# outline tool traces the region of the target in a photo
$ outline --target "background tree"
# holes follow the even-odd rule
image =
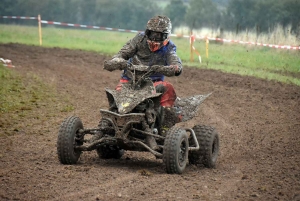
[[[291,25],[292,27],[292,31],[297,32],[297,25],[300,21],[300,1],[292,0],[284,0],[286,1],[278,0],[241,0],[230,0],[228,6],[227,11],[228,17],[227,21],[231,23],[226,24],[226,28],[232,30],[237,26],[241,29],[252,28],[256,26],[262,31],[266,32],[273,29],[277,24],[281,24],[284,27]]]
[[[300,1],[294,0],[287,0],[283,2],[281,2],[283,5],[283,10],[285,11],[282,16],[281,19],[281,24],[283,24],[283,26],[292,25],[292,31],[296,33],[299,37],[300,33]]]
[[[169,4],[168,4],[164,10],[164,14],[170,18],[172,22],[173,28],[178,27],[184,24],[184,17],[186,14],[187,7],[184,4],[182,0],[171,0]]]
[[[121,0],[116,0],[112,1],[108,0],[88,0],[91,1],[90,6],[94,7],[91,8],[84,2],[81,3],[83,17],[86,21],[85,24],[92,24],[100,26],[119,28],[128,29],[133,29],[144,30],[147,22],[152,16],[156,14],[161,13],[161,9],[159,9],[157,5],[152,3],[148,1],[144,2],[143,0],[129,0],[125,1]]]
[[[220,14],[218,10],[216,5],[210,0],[193,0],[190,2],[190,6],[187,10],[186,16],[185,17],[185,21],[189,28],[193,29],[193,28],[197,29],[205,27],[213,28],[217,28],[219,25],[220,18]]]
[[[84,0],[45,0],[41,1],[35,0],[1,0],[0,7],[0,15],[17,16],[36,16],[41,13],[43,20],[56,21],[118,28],[140,30],[144,30],[147,22],[152,16],[159,14],[164,14],[171,18],[174,27],[185,24],[192,28],[199,29],[204,27],[209,28],[221,28],[232,31],[239,31],[256,27],[263,32],[272,31],[279,24],[284,27],[291,26],[291,32],[296,33],[300,35],[300,0],[199,0],[166,0],[162,1],[128,0]],[[0,23],[30,24],[35,25],[37,21],[0,19]]]
[[[240,0],[231,0],[228,5],[228,8],[227,8],[230,18],[228,21],[229,22],[226,27],[232,30],[237,30],[237,32],[241,29],[245,29],[250,27],[254,27],[255,23],[254,16],[256,15],[254,14],[256,7],[255,9],[256,0],[246,0],[248,1]]]

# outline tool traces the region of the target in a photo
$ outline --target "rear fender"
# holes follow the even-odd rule
[[[190,97],[184,98],[179,99],[179,98],[176,99],[175,106],[179,107],[182,111],[181,110],[182,118],[182,123],[191,119],[196,115],[200,104],[208,97],[213,93],[210,93],[206,95],[195,95]]]

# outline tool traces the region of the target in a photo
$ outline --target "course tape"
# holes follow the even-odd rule
[[[30,17],[16,16],[0,16],[0,18],[14,19],[39,19],[36,17]]]
[[[247,44],[261,46],[274,48],[281,49],[287,49],[300,50],[300,46],[281,45],[267,44],[255,42],[242,41],[229,39],[215,38],[208,38],[209,40],[213,40],[223,42],[227,42],[243,44]]]
[[[6,59],[0,58],[0,62],[4,63],[3,64],[3,66],[10,67],[10,68],[14,68],[15,66],[12,65],[12,61],[8,59]]]
[[[223,42],[233,43],[246,44],[261,46],[279,49],[283,49],[300,50],[300,46],[281,45],[267,44],[255,42],[251,42],[236,40],[220,38],[215,38],[196,36],[194,37],[198,39],[211,40],[213,40]],[[135,33],[144,32],[142,31],[132,30],[115,28],[105,27],[95,26],[76,24],[59,22],[42,20],[40,22],[44,24],[48,24],[66,26],[76,27],[85,28],[95,29],[113,31],[126,32]],[[38,19],[37,17],[33,17],[13,16],[0,16],[0,18],[17,19]],[[188,35],[172,34],[169,36],[178,37],[189,38],[192,37]]]
[[[201,40],[202,39],[206,40],[206,39],[210,40],[214,40],[216,41],[232,43],[247,44],[261,46],[274,48],[281,49],[287,49],[300,50],[300,45],[298,46],[282,45],[267,44],[256,42],[242,41],[238,40],[226,39],[220,38],[216,38],[206,37],[196,36],[196,38]]]
[[[280,49],[287,49],[300,50],[300,46],[281,45],[277,45],[260,43],[248,42],[236,40],[226,39],[219,38],[199,37],[193,36],[194,39],[192,40],[195,40],[195,38],[200,39],[205,39],[218,41],[229,42],[244,44],[248,44],[260,46],[275,48]],[[113,31],[126,32],[137,33],[142,32],[144,31],[131,30],[115,28],[106,27],[92,26],[87,25],[75,24],[59,22],[49,21],[41,20],[41,23],[48,24],[66,26],[79,27],[84,28],[88,28],[104,30]],[[187,38],[191,38],[191,36],[187,35],[171,34],[170,36]],[[198,54],[194,47],[193,48],[198,55],[199,56],[200,56],[199,52]],[[201,57],[199,57],[199,60],[201,60]]]
[[[45,24],[58,25],[65,26],[78,27],[85,28],[96,29],[112,31],[127,32],[135,33],[142,32],[142,31],[131,30],[115,28],[105,27],[93,26],[77,24],[67,23],[60,22],[50,21],[41,20],[41,23]]]

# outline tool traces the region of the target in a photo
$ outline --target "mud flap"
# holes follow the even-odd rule
[[[175,104],[175,106],[180,107],[182,111],[181,110],[182,118],[182,122],[188,121],[189,120],[193,118],[197,113],[199,105],[209,96],[213,93],[210,93],[206,95],[195,95],[190,97],[184,98],[177,98]]]

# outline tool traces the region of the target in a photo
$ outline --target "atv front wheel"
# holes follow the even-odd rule
[[[77,117],[73,116],[66,118],[61,125],[59,131],[57,141],[57,152],[59,160],[62,164],[76,164],[82,152],[74,149],[75,147],[76,146],[81,145],[84,143],[82,141],[76,140],[76,135],[80,129],[83,129],[83,125],[81,120]]]
[[[216,166],[216,162],[218,157],[219,149],[219,135],[215,129],[215,128],[209,126],[201,125],[197,125],[193,127],[194,131],[200,147],[200,149],[196,151],[191,151],[189,155],[189,162],[192,164],[201,164],[208,168],[213,168]]]
[[[188,151],[189,145],[188,136],[185,130],[184,130],[180,128],[172,127],[172,128],[168,130],[166,138],[164,142],[163,153],[163,161],[166,167],[166,169],[167,173],[172,174],[176,173],[177,174],[181,174],[184,170],[186,166],[188,159]]]
[[[119,159],[123,156],[124,152],[124,150],[122,149],[120,149],[116,146],[105,145],[101,147],[100,147],[96,150],[99,157],[100,158],[105,159],[109,159],[113,158],[115,159]]]

